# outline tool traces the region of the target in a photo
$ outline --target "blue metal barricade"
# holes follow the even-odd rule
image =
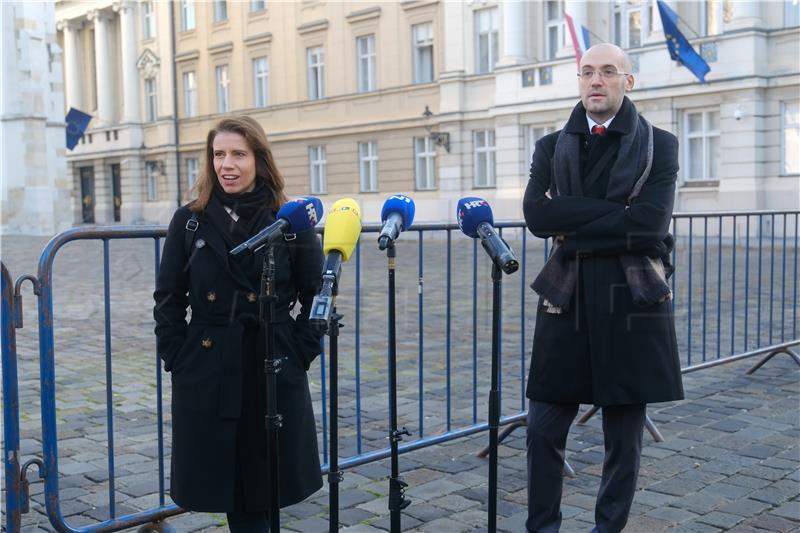
[[[21,522],[21,471],[20,467],[19,402],[16,343],[14,319],[13,283],[5,264],[0,263],[2,271],[2,372],[3,422],[3,438],[4,468],[6,493],[5,504],[5,518],[6,532],[19,531]]]
[[[152,352],[157,402],[150,413],[155,419],[154,437],[157,441],[158,507],[117,517],[115,478],[116,464],[113,354],[111,340],[113,331],[110,241],[121,239],[153,240],[154,272],[158,270],[164,227],[116,227],[74,229],[56,236],[43,251],[39,264],[38,283],[43,465],[46,510],[52,524],[58,531],[112,531],[157,521],[183,511],[166,501],[164,416],[162,406],[162,373],[158,357]],[[398,350],[404,422],[413,430],[415,437],[399,446],[402,453],[487,431],[486,406],[489,324],[489,261],[474,239],[470,244],[454,224],[418,224],[398,240]],[[682,213],[673,217],[675,275],[671,280],[682,364],[684,369],[761,354],[797,340],[798,210],[774,212]],[[75,240],[99,240],[103,247],[103,340],[109,519],[78,527],[67,525],[60,508],[55,341],[53,322],[53,263],[61,246]],[[366,225],[352,263],[345,265],[337,303],[346,323],[352,325],[339,340],[341,386],[340,410],[355,411],[351,424],[340,424],[341,470],[389,457],[385,437],[385,406],[372,396],[385,384],[385,316],[379,312],[385,295],[384,274],[374,240],[378,225]],[[520,271],[503,283],[503,396],[502,425],[524,420],[526,405],[524,391],[537,297],[527,286],[548,257],[547,241],[530,239],[522,221],[496,224],[519,255]],[[312,373],[316,406],[327,406],[325,354]],[[6,337],[13,345],[13,329],[7,336],[6,283],[4,274],[3,352],[4,396],[7,378],[16,384],[16,376],[6,371]],[[324,462],[327,471],[327,413],[321,409],[321,438]],[[6,479],[19,479],[19,461],[15,466],[6,462]],[[16,488],[7,482],[10,501]],[[14,407],[4,397],[4,408]],[[6,434],[6,446],[15,441]],[[152,307],[152,300],[141,304]]]

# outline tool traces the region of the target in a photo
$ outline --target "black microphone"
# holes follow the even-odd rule
[[[458,201],[457,218],[460,229],[469,237],[481,239],[481,244],[491,258],[493,262],[507,274],[515,273],[519,269],[519,264],[513,252],[505,241],[495,231],[493,225],[493,215],[491,209],[486,201],[480,198],[466,197]]]

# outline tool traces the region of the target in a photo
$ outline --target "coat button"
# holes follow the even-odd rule
[[[210,349],[213,345],[213,340],[210,338],[206,337],[201,340],[201,346],[206,349]]]
[[[214,291],[209,291],[206,296],[208,301],[210,302],[214,302],[216,299],[216,295]]]
[[[253,303],[254,303],[257,301],[257,297],[256,293],[252,292],[248,292],[246,296],[248,302]]]

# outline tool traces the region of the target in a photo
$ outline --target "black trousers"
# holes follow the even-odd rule
[[[241,511],[227,513],[228,525],[231,533],[269,533],[269,527],[268,514],[265,512],[255,512],[253,513]]]
[[[569,429],[578,411],[579,404],[558,404],[530,401],[527,422],[528,506],[526,528],[529,533],[553,533],[559,531],[562,519],[560,508],[563,480],[564,453]],[[595,506],[595,531],[602,533],[616,533],[622,531],[627,521],[635,490],[639,470],[643,430],[646,412],[645,404],[602,407],[602,419],[605,453],[601,483]]]

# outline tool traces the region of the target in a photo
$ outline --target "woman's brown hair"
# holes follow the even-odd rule
[[[202,171],[194,187],[197,198],[190,206],[191,211],[198,212],[204,210],[208,203],[217,179],[213,164],[213,142],[217,134],[224,132],[235,133],[243,136],[249,146],[253,150],[256,163],[256,181],[262,180],[270,192],[270,203],[266,206],[274,211],[278,210],[288,199],[284,191],[285,182],[274,161],[271,150],[265,132],[259,123],[251,117],[242,115],[223,119],[210,130],[207,136],[205,159]]]

